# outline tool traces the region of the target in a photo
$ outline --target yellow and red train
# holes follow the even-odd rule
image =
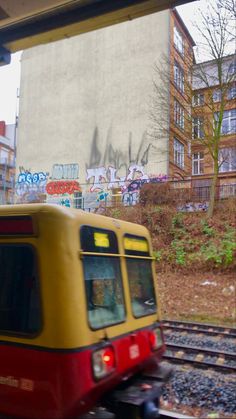
[[[165,348],[160,322],[154,266],[150,237],[147,230],[142,226],[76,210],[45,204],[0,206],[0,415],[5,418],[10,417],[29,419],[66,419],[87,417],[100,418],[136,418],[149,419],[157,417],[160,388],[169,373],[158,365]]]

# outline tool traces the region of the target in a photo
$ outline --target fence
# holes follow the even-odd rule
[[[33,194],[26,199],[18,200],[17,203],[24,202],[46,202],[79,209],[91,212],[102,210],[107,207],[130,206],[136,205],[140,200],[140,189],[122,192],[123,191],[117,189],[109,192],[109,194],[104,192],[89,192],[84,194],[80,193],[75,193],[74,195],[50,196],[50,197],[45,194],[39,194],[36,196]],[[157,200],[157,204],[174,202],[177,207],[182,205],[183,209],[185,204],[190,203],[197,203],[204,204],[209,202],[210,194],[210,185],[206,186],[193,186],[190,181],[170,181],[168,182],[160,182],[154,188],[150,182],[149,185],[150,190],[156,190],[156,195],[160,197]],[[236,196],[236,183],[233,183],[216,186],[216,199],[221,199]],[[1,200],[0,204],[13,202],[7,202],[7,195],[5,195]],[[3,195],[3,186],[0,182],[0,190]],[[165,190],[165,186],[168,193],[168,199]],[[149,196],[147,193],[147,201],[148,204]]]
[[[94,194],[94,199],[87,201],[82,195],[71,199],[65,198],[60,200],[60,205],[76,208],[91,212],[101,211],[107,207],[132,206],[139,203],[139,195],[138,191],[121,193],[117,191],[109,196],[104,194],[101,200],[96,199],[96,194]],[[196,187],[191,187],[191,184],[186,182],[182,188],[180,183],[173,182],[169,182],[170,186],[168,203],[172,201],[179,207],[185,208],[185,204],[190,203],[194,204],[192,208],[206,209],[210,196],[210,186]],[[236,183],[221,185],[216,187],[216,199],[222,199],[236,196]],[[58,203],[53,198],[49,200],[52,203]],[[164,200],[167,198],[164,195]],[[160,203],[164,201],[161,199]]]

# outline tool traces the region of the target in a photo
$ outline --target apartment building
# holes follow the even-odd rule
[[[218,188],[217,187],[218,197],[224,197],[236,194],[236,54],[225,57],[220,65],[223,76],[223,81],[219,84],[219,76],[217,68],[217,62],[213,60],[194,65],[193,70],[193,118],[192,141],[192,186],[199,189],[203,197],[207,198],[209,191],[209,187],[214,170],[212,156],[204,142],[205,141],[209,143],[213,140],[213,131],[222,112],[222,120],[219,144],[218,157],[219,165]]]
[[[15,166],[15,124],[6,125],[4,121],[0,121],[0,204],[7,204],[14,203],[14,188]]]
[[[137,203],[140,188],[144,182],[157,182],[171,178],[181,179],[191,174],[191,162],[190,151],[191,129],[183,120],[183,113],[189,105],[184,90],[186,73],[193,60],[193,41],[184,24],[176,11],[167,10],[161,12],[61,41],[33,48],[24,52],[22,58],[17,160],[16,193],[16,202],[29,202],[43,200],[69,206],[74,206],[75,198],[79,196],[85,208],[95,208],[103,201],[112,202],[115,193],[124,204]],[[169,60],[171,82],[164,101],[169,105],[167,119],[171,129],[158,139],[148,136],[150,104],[150,97],[153,93],[154,63],[160,63],[163,55],[167,56]]]
[[[191,173],[191,121],[189,117],[191,110],[191,101],[189,93],[188,78],[194,62],[194,57],[193,48],[195,44],[186,27],[177,12],[174,9],[171,13],[170,42],[170,61],[171,65],[170,80],[170,122],[169,145],[169,175],[170,179],[190,179]]]

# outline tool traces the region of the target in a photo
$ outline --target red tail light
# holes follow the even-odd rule
[[[100,379],[110,374],[115,368],[115,354],[113,349],[112,346],[111,346],[95,351],[92,356],[92,364],[94,376],[96,379]]]
[[[33,223],[32,218],[28,216],[2,216],[4,217],[0,217],[0,235],[32,235],[34,234]]]
[[[152,350],[155,350],[161,347],[163,344],[164,343],[162,337],[160,328],[157,328],[149,332],[149,340],[150,346]]]
[[[103,357],[103,361],[107,366],[108,367],[114,367],[115,365],[115,358],[113,350],[111,348],[107,348],[109,349],[106,349],[102,356]]]

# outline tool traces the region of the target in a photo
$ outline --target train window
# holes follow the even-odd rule
[[[120,261],[118,255],[118,245],[116,236],[114,232],[102,229],[86,226],[81,227],[81,242],[83,249],[83,262],[85,283],[87,302],[89,323],[92,329],[97,329],[122,322],[125,318],[125,311],[123,291],[121,275]],[[104,254],[99,255],[100,252]]]
[[[133,313],[135,317],[139,317],[147,315],[152,314],[156,311],[156,302],[154,288],[152,271],[151,264],[151,260],[133,259],[131,258],[126,260],[131,297],[132,307]]]
[[[151,260],[144,257],[149,255],[149,249],[147,240],[145,238],[127,235],[124,238],[125,255],[130,255],[126,259],[127,271],[131,297],[132,309],[135,317],[140,317],[155,313],[157,309],[153,279]],[[130,256],[140,256],[138,258]],[[144,258],[140,258],[141,255]]]
[[[1,331],[11,333],[17,333],[35,335],[40,329],[41,323],[39,290],[36,272],[36,266],[35,253],[32,247],[28,245],[12,245],[0,244],[0,328]]]

